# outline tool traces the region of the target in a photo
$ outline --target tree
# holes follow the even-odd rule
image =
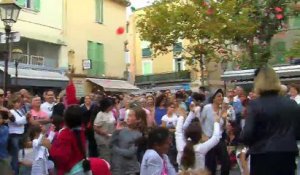
[[[249,16],[253,13],[253,9],[251,5],[243,6],[236,0],[217,1],[212,1],[209,3],[203,0],[189,0],[185,1],[179,0],[157,0],[152,6],[145,9],[143,14],[139,15],[137,25],[141,39],[151,42],[150,46],[153,50],[154,56],[161,54],[165,54],[173,51],[174,45],[176,45],[179,39],[187,39],[191,44],[182,45],[182,54],[183,58],[187,59],[189,64],[194,65],[196,60],[199,63],[201,72],[201,81],[204,85],[204,63],[213,60],[220,62],[225,62],[233,60],[237,58],[232,46],[240,39],[251,38],[255,33],[258,26],[253,22]]]
[[[240,38],[236,38],[238,42],[240,47],[246,49],[243,55],[243,59],[239,59],[239,63],[242,68],[255,68],[260,66],[268,62],[272,55],[271,45],[271,41],[274,35],[280,32],[288,30],[288,26],[287,23],[289,18],[298,15],[299,9],[298,0],[289,1],[287,0],[239,0],[240,7],[250,5],[253,9],[252,14],[249,16],[251,21],[258,25],[257,29],[253,36],[245,39]]]

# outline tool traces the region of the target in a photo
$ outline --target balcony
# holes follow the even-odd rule
[[[174,72],[157,74],[145,75],[137,75],[135,78],[135,83],[138,85],[157,84],[160,84],[172,82],[190,82],[191,80],[191,72],[187,71],[181,71],[179,72]]]

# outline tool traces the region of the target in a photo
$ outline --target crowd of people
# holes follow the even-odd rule
[[[272,68],[266,66],[256,72],[253,91],[247,93],[241,86],[223,91],[222,89],[210,90],[200,86],[199,92],[180,90],[173,93],[169,90],[138,95],[128,94],[115,94],[100,92],[88,94],[80,100],[76,98],[76,91],[71,77],[65,91],[56,96],[54,90],[47,90],[42,97],[37,96],[24,89],[13,93],[5,93],[0,88],[0,174],[29,175],[82,175],[86,174],[101,175],[173,175],[177,174],[188,175],[203,175],[208,174],[215,175],[219,170],[221,175],[229,175],[231,169],[238,168],[242,175],[294,175],[296,170],[297,142],[299,138],[299,109],[300,101],[299,88],[295,84],[282,85],[278,77]]]

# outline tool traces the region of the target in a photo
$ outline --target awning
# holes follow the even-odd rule
[[[64,88],[67,84],[69,80],[68,79],[64,74],[57,72],[45,70],[38,70],[27,68],[18,68],[18,85],[23,86],[47,87],[59,87]],[[8,74],[9,74],[11,78],[10,83],[11,81],[11,85],[16,85],[15,68],[9,67],[8,70]],[[1,65],[0,70],[4,72],[4,67],[2,66]]]
[[[254,69],[248,69],[246,70],[229,71],[223,72],[225,73],[221,76],[224,81],[252,81],[254,78]],[[300,77],[300,65],[294,65],[292,66],[288,66],[274,67],[274,69],[278,75],[281,79],[290,78]]]
[[[91,82],[102,87],[105,91],[118,92],[129,92],[138,90],[140,89],[126,81],[120,80],[102,79],[90,78],[86,78],[86,80]]]

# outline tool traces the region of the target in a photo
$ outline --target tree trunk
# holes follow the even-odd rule
[[[204,60],[203,54],[202,54],[199,60],[201,73],[201,81],[200,79],[201,83],[201,86],[204,86],[205,81],[204,78],[204,62],[203,58]]]

